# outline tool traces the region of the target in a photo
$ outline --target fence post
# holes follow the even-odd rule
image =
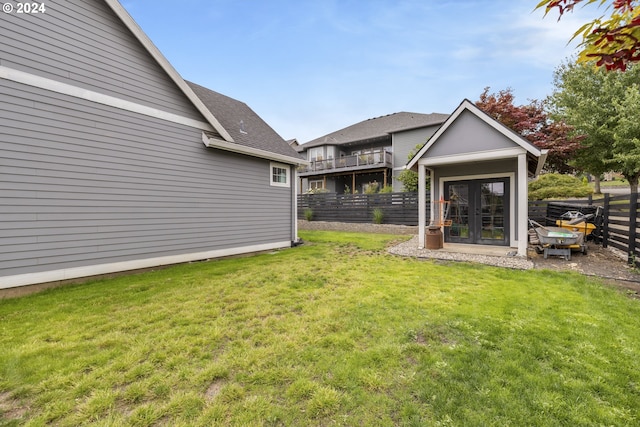
[[[630,193],[630,208],[629,215],[630,219],[629,224],[629,231],[628,236],[629,240],[628,247],[628,264],[636,266],[635,265],[636,235],[637,219],[638,200],[638,195],[634,193]]]
[[[608,222],[610,211],[610,206],[609,193],[604,193],[604,204],[603,208],[602,229],[602,244],[603,248],[608,248]]]

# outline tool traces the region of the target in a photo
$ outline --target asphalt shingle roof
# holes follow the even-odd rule
[[[191,82],[186,81],[189,86],[216,118],[237,144],[274,153],[299,159],[300,155],[274,130],[251,109],[247,104]]]
[[[362,141],[363,142],[384,137],[392,133],[402,131],[428,126],[439,125],[445,122],[449,115],[437,113],[426,114],[407,112],[400,112],[370,119],[363,121],[305,143],[300,146],[303,150],[311,147],[330,144],[335,145],[351,144]]]

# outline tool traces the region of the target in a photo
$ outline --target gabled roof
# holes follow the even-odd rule
[[[181,76],[169,62],[119,2],[118,0],[105,0],[106,4],[110,7],[123,23],[132,33],[155,60],[181,90],[185,95],[205,118],[219,136],[226,141],[233,142],[232,138],[226,130],[221,125],[216,118],[204,105],[193,92]]]
[[[302,149],[325,145],[349,145],[357,143],[363,143],[388,137],[392,133],[441,124],[447,119],[448,115],[436,113],[428,114],[424,114],[408,112],[399,112],[375,118],[368,119],[300,145]]]
[[[125,25],[204,117],[212,127],[203,138],[207,146],[215,146],[226,150],[274,160],[287,161],[294,164],[299,163],[299,155],[285,141],[245,104],[197,85],[186,82],[164,56],[119,2],[118,0],[104,0]],[[234,122],[237,117],[245,117],[246,122],[244,126],[252,126],[253,134],[243,134]],[[195,89],[199,92],[197,96]]]
[[[290,144],[279,135],[246,104],[242,102],[216,92],[191,82],[186,82],[198,97],[213,114],[230,134],[236,144],[256,150],[260,150],[300,160],[300,156]]]
[[[464,99],[461,103],[436,132],[432,135],[424,146],[406,165],[406,169],[411,169],[415,167],[420,159],[423,158],[428,151],[457,119],[463,112],[468,111],[473,114],[488,125],[499,132],[510,140],[517,146],[525,150],[530,155],[538,159],[538,164],[535,173],[536,176],[540,171],[546,159],[548,150],[544,149],[539,149],[526,139],[514,131],[493,118],[483,111],[468,99]]]

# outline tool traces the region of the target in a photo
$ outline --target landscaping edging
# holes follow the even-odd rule
[[[418,226],[411,226],[388,224],[351,223],[339,222],[316,221],[298,220],[298,229],[303,230],[342,231],[351,232],[360,232],[386,234],[417,235],[418,233]]]

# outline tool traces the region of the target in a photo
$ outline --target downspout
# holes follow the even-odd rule
[[[292,246],[296,246],[299,242],[298,231],[298,224],[297,220],[298,212],[297,201],[298,187],[297,168],[295,165],[291,165],[290,168],[291,173],[294,179],[290,180],[294,183],[291,187],[292,207]]]

